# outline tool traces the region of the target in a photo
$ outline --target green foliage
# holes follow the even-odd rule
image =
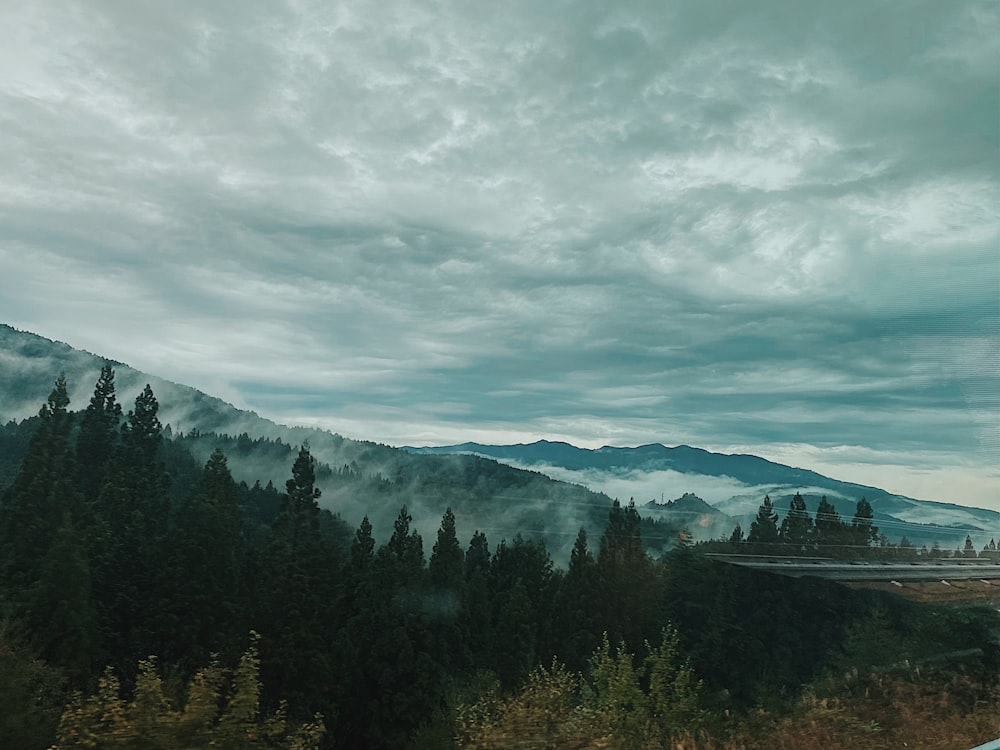
[[[42,750],[49,747],[54,739],[62,708],[66,701],[65,682],[59,670],[39,659],[29,645],[15,635],[10,623],[0,621],[0,735],[4,747],[28,750]]]
[[[764,499],[751,526],[747,539],[747,542],[756,553],[774,553],[779,537],[779,531],[777,523],[778,516],[774,509],[770,496],[765,495]]]
[[[123,421],[114,398],[113,370],[104,369],[87,412],[69,413],[65,380],[60,380],[36,419],[0,431],[0,445],[22,445],[24,459],[0,507],[0,615],[10,618],[0,635],[0,727],[18,748],[47,747],[53,740],[63,686],[81,688],[81,698],[66,712],[59,746],[234,747],[317,742],[315,732],[293,739],[281,731],[320,712],[334,721],[327,744],[350,748],[445,747],[452,722],[472,747],[668,746],[691,742],[692,735],[759,704],[786,709],[818,675],[859,668],[892,669],[899,660],[928,665],[947,654],[974,651],[985,675],[1000,669],[992,619],[965,609],[910,608],[896,600],[820,581],[780,578],[713,562],[670,536],[674,549],[655,564],[645,549],[646,526],[633,503],[593,509],[608,516],[596,555],[590,544],[592,525],[559,542],[569,566],[558,571],[543,541],[517,536],[491,551],[485,534],[476,531],[463,555],[455,513],[445,511],[428,561],[408,507],[401,507],[389,539],[378,547],[368,517],[353,534],[331,511],[319,509],[321,475],[340,491],[366,486],[382,506],[391,500],[398,479],[438,494],[442,507],[479,480],[477,470],[523,482],[518,491],[532,493],[532,478],[485,462],[443,459],[447,473],[371,478],[350,458],[336,473],[318,465],[307,450],[269,441],[195,434],[173,440],[159,426],[157,401],[147,386]],[[773,506],[766,497],[749,545],[734,539],[739,549],[775,549],[778,539],[800,552],[819,542],[828,554],[874,542],[870,505],[861,502],[849,527],[823,507],[811,539],[803,501],[796,497],[779,531]],[[281,493],[272,485],[234,483],[223,447],[251,463],[259,451],[289,460],[292,474]],[[263,633],[261,656],[252,650],[234,673],[218,666],[237,660],[250,627]],[[110,660],[115,668],[101,679],[94,667]],[[163,672],[152,661],[137,662],[149,652],[161,655]]]
[[[791,501],[788,513],[781,523],[778,536],[782,554],[797,555],[812,552],[813,522],[808,513],[804,498],[797,492]]]
[[[874,513],[871,505],[863,496],[857,503],[856,510],[849,529],[845,529],[845,536],[848,540],[851,548],[852,556],[865,557],[871,546],[877,544],[879,537],[879,529],[873,522]]]
[[[817,509],[815,524],[815,538],[817,548],[820,554],[838,557],[846,557],[850,555],[851,547],[851,540],[848,529],[842,521],[834,506],[823,495]]]
[[[642,748],[648,732],[649,705],[647,697],[640,685],[640,674],[635,667],[634,658],[622,642],[612,651],[606,632],[600,645],[591,660],[589,703],[608,727],[617,747],[627,750]]]
[[[195,747],[215,747],[221,750],[241,750],[245,748],[286,748],[290,750],[317,750],[325,729],[320,716],[301,726],[290,726],[283,706],[271,716],[261,716],[259,670],[256,646],[252,645],[244,654],[237,669],[231,672],[214,663],[196,674],[185,691],[187,696],[182,706],[169,699],[153,658],[139,662],[134,693],[131,700],[122,698],[119,680],[110,669],[106,670],[94,696],[78,699],[64,711],[53,750],[76,748],[120,748],[124,750],[177,750]]]

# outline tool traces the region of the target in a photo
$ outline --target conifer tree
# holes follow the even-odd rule
[[[440,591],[452,591],[460,595],[464,586],[464,557],[457,538],[455,518],[453,511],[449,506],[444,514],[430,558],[428,571],[430,584]]]
[[[190,669],[206,662],[211,654],[220,654],[228,658],[235,658],[247,624],[242,613],[242,576],[247,562],[242,520],[236,497],[237,488],[229,470],[227,459],[220,449],[216,449],[205,464],[199,483],[178,506],[166,545],[166,562],[161,592],[163,616],[158,629],[161,654],[171,662],[182,661]]]
[[[845,557],[850,555],[850,547],[846,532],[846,528],[834,506],[823,495],[817,509],[815,524],[815,537],[818,550],[821,554],[832,555],[836,557]]]
[[[597,563],[589,548],[586,529],[580,528],[572,549],[568,568],[559,588],[557,604],[555,612],[558,624],[557,642],[560,656],[571,669],[582,669],[587,658],[597,646],[596,638],[601,629],[598,620],[597,596],[599,596]]]
[[[852,549],[852,556],[865,556],[869,549],[879,540],[879,529],[873,522],[874,513],[871,504],[863,496],[857,503],[856,510],[851,523],[848,536]]]
[[[39,411],[39,426],[32,439],[20,470],[0,502],[0,592],[4,587],[17,615],[24,613],[30,591],[40,580],[47,555],[59,528],[66,517],[73,518],[79,511],[79,498],[73,482],[75,467],[70,440],[73,417],[67,410],[69,402],[65,377],[60,375],[46,402]]]
[[[80,419],[80,428],[76,443],[76,452],[80,492],[88,503],[95,502],[104,480],[109,462],[115,450],[122,417],[121,407],[116,398],[113,367],[106,363],[95,385],[94,393]]]
[[[759,508],[757,514],[751,525],[747,540],[755,552],[767,554],[773,553],[779,537],[777,522],[778,518],[769,495],[766,495]]]
[[[613,641],[624,641],[629,648],[638,648],[648,630],[648,626],[654,616],[653,606],[656,596],[650,587],[655,584],[652,562],[646,553],[641,539],[641,521],[633,499],[624,509],[616,499],[610,511],[597,558],[597,566],[599,585],[600,619]]]
[[[782,522],[779,531],[779,540],[783,554],[798,555],[808,551],[811,545],[813,522],[809,515],[804,499],[800,493],[796,493],[791,501],[788,513]]]
[[[364,574],[368,569],[374,556],[375,542],[373,535],[372,526],[366,514],[357,530],[350,551],[351,572],[356,576]]]
[[[157,416],[159,404],[148,383],[121,425],[121,441],[109,464],[88,531],[93,569],[94,596],[105,647],[113,656],[113,665],[125,679],[130,680],[139,659],[158,649],[153,637],[163,616],[159,594],[162,589],[164,549],[169,517],[169,477],[162,459],[162,426]]]
[[[279,516],[274,525],[275,536],[287,547],[293,556],[302,545],[315,545],[319,539],[319,509],[318,500],[321,495],[320,489],[315,486],[315,472],[316,462],[306,445],[302,445],[292,468],[292,478],[286,481],[286,490]]]
[[[466,630],[473,664],[480,668],[485,668],[488,662],[489,645],[492,641],[491,625],[492,617],[491,593],[488,580],[491,556],[486,535],[476,529],[465,554],[466,598],[464,609],[467,622]]]

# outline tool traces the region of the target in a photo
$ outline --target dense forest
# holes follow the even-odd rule
[[[720,550],[838,557],[921,552],[881,539],[865,500],[850,521],[823,506],[813,519],[798,500],[781,521],[766,497],[750,530],[713,543],[689,544],[673,529],[658,529],[630,503],[604,506],[601,534],[578,530],[567,559],[553,560],[544,537],[489,538],[483,530],[459,528],[445,490],[439,528],[426,545],[405,505],[381,541],[367,517],[355,528],[320,506],[320,484],[379,494],[387,479],[318,464],[307,447],[242,436],[170,435],[157,418],[159,403],[148,385],[126,413],[116,399],[113,368],[107,366],[84,410],[72,412],[62,376],[36,418],[0,427],[0,575],[0,746],[14,748],[334,747],[339,748],[665,748],[970,746],[996,735],[1000,662],[995,610],[986,607],[929,605],[820,580],[783,578],[723,564],[702,553]],[[234,481],[228,462],[252,455],[287,461],[289,477],[283,486]]]

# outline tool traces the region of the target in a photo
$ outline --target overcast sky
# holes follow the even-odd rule
[[[1000,11],[996,2],[802,2],[408,2],[0,0],[0,320],[213,393],[280,422],[307,424],[398,445],[562,439],[587,447],[658,442],[747,452],[913,496],[998,507],[1000,474],[998,80]]]

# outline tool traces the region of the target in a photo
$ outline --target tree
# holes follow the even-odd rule
[[[269,647],[262,653],[262,666],[271,697],[284,696],[309,713],[329,703],[324,689],[332,666],[329,642],[335,602],[340,598],[339,578],[333,574],[341,567],[329,545],[325,544],[320,529],[319,488],[315,486],[316,461],[306,445],[301,445],[292,467],[292,477],[287,481],[279,512],[272,525],[270,538],[263,555],[263,580],[258,614],[261,631]]]
[[[777,522],[778,518],[769,495],[767,494],[759,507],[756,517],[752,523],[747,538],[747,542],[755,552],[764,553],[773,553],[775,546],[778,541],[779,535]]]
[[[820,553],[841,557],[848,555],[849,546],[847,540],[846,528],[834,506],[823,495],[817,509],[815,525],[815,536],[817,547]]]
[[[115,451],[122,418],[122,409],[116,399],[114,371],[109,363],[102,368],[92,397],[80,420],[80,428],[76,443],[76,453],[80,491],[87,502],[94,503],[104,481],[108,465]]]
[[[852,519],[848,535],[855,554],[861,556],[867,553],[868,549],[879,540],[879,529],[873,522],[874,513],[871,504],[863,497],[857,502],[856,511]]]
[[[457,539],[455,517],[450,506],[444,514],[430,558],[428,571],[430,584],[439,591],[451,591],[458,595],[464,587],[464,556]]]
[[[796,493],[791,501],[788,513],[782,522],[779,532],[779,540],[782,546],[782,551],[787,554],[798,555],[809,551],[811,546],[813,522],[809,515],[804,499],[800,493]]]
[[[492,601],[489,583],[489,575],[491,555],[486,535],[476,530],[471,539],[465,554],[465,568],[466,580],[464,613],[467,621],[466,629],[472,661],[476,667],[486,668],[489,657],[489,647],[492,642]]]
[[[744,543],[744,534],[741,525],[737,523],[729,539],[730,545],[739,546]]]
[[[350,551],[350,562],[352,574],[356,576],[363,575],[368,569],[374,556],[375,542],[371,524],[366,514],[357,530]]]
[[[43,563],[38,582],[31,590],[26,620],[32,640],[42,658],[49,663],[65,668],[72,683],[78,687],[87,684],[98,649],[98,634],[96,614],[91,592],[91,574],[84,544],[67,511]]]
[[[586,529],[580,528],[570,555],[569,567],[559,587],[558,602],[555,613],[557,620],[557,641],[560,656],[570,668],[577,669],[583,667],[585,661],[597,646],[596,637],[601,628],[598,622],[598,572],[597,563],[589,548]]]
[[[286,492],[282,500],[281,509],[274,525],[275,536],[288,547],[289,552],[295,556],[301,545],[317,545],[319,538],[319,509],[318,500],[321,495],[321,490],[315,486],[315,474],[316,462],[307,445],[303,444],[300,449],[292,469],[292,478],[286,481]]]
[[[435,641],[435,659],[449,673],[454,673],[468,664],[470,660],[467,641],[467,619],[464,615],[465,589],[464,555],[457,539],[454,514],[449,506],[444,514],[430,558],[428,571],[430,619]]]
[[[183,705],[176,705],[168,699],[154,659],[143,660],[138,666],[135,693],[131,700],[121,699],[119,680],[109,668],[100,680],[97,695],[78,699],[63,712],[56,741],[51,750],[68,750],[72,748],[118,748],[122,750],[145,750],[150,747],[171,750],[198,747],[213,747],[222,750],[249,750],[253,748],[286,748],[290,750],[318,750],[325,728],[320,716],[301,726],[290,726],[286,717],[287,711],[283,704],[271,716],[261,716],[260,709],[259,661],[255,643],[244,653],[237,669],[231,672],[214,663],[198,672],[183,692],[187,697]]]
[[[88,531],[95,599],[106,648],[113,654],[116,671],[130,681],[138,658],[157,650],[152,640],[163,615],[159,598],[162,581],[165,540],[168,528],[170,479],[162,459],[162,427],[157,415],[159,405],[148,383],[121,425],[120,442],[107,468],[105,478],[91,516]]]
[[[236,500],[237,488],[229,470],[226,456],[217,448],[205,464],[199,482],[177,508],[171,530],[166,541],[166,562],[161,593],[163,617],[158,624],[159,641],[162,655],[172,663],[178,661],[192,671],[213,653],[234,659],[239,653],[240,643],[248,625],[242,599],[243,576],[246,566],[246,549],[242,517]]]
[[[69,400],[65,376],[60,374],[46,402],[39,411],[39,426],[32,439],[20,469],[11,486],[4,494],[0,506],[0,571],[11,598],[22,603],[25,595],[39,579],[46,555],[66,514],[75,515],[79,509],[78,496],[72,481],[75,471],[70,441],[73,417],[67,410]]]
[[[624,640],[629,647],[638,649],[655,616],[653,607],[656,597],[652,585],[656,582],[652,563],[644,549],[641,536],[641,520],[632,499],[624,509],[616,499],[612,505],[597,558],[597,572],[599,584],[598,600],[601,604],[600,619],[613,641]]]
[[[962,556],[966,558],[973,558],[977,557],[977,555],[970,535],[967,535],[965,542],[963,551]]]

